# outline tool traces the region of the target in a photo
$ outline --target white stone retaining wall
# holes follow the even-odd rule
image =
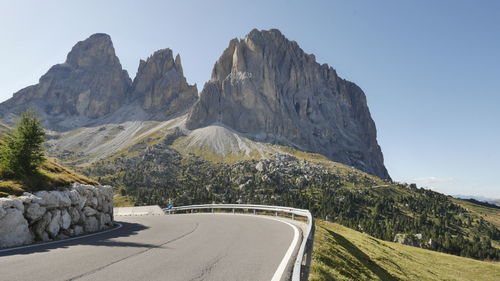
[[[68,189],[61,191],[40,191],[33,193],[25,193],[21,196],[16,198],[12,197],[0,198],[0,248],[17,246],[32,243],[38,241],[46,241],[66,238],[86,233],[94,232],[106,229],[113,225],[113,188],[109,186],[94,186],[75,183]]]

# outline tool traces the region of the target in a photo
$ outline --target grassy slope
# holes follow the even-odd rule
[[[79,174],[71,170],[56,163],[55,160],[49,158],[42,166],[38,175],[36,175],[31,178],[23,180],[4,178],[0,170],[0,197],[5,197],[11,195],[20,196],[23,192],[27,192],[39,190],[50,190],[67,186],[72,183],[76,182],[86,184],[97,184],[97,182],[89,178]],[[10,127],[0,123],[0,136],[10,130]]]
[[[491,222],[493,224],[498,228],[500,228],[500,209],[497,209],[479,205],[463,200],[453,198],[452,201],[458,204],[472,212],[482,217],[487,221]]]
[[[10,128],[6,125],[2,123],[0,123],[0,134],[2,134],[8,131],[9,129]]]
[[[453,198],[452,201],[480,217],[496,226],[498,228],[500,228],[500,209],[497,209],[479,205],[464,200],[458,199]],[[500,241],[492,241],[493,247],[500,249]]]
[[[115,193],[114,198],[114,206],[117,207],[133,207],[134,205],[134,198],[130,196],[124,196],[117,193]]]
[[[97,182],[60,165],[49,158],[42,166],[38,175],[32,178],[23,181],[10,179],[4,179],[0,177],[0,197],[4,197],[10,195],[14,195],[18,196],[25,192],[40,190],[50,190],[67,186],[72,183],[76,182],[86,184],[97,184]]]
[[[323,280],[477,280],[500,280],[500,263],[480,261],[441,253],[423,249],[380,240],[337,224],[317,220],[312,263],[310,277],[310,281]]]

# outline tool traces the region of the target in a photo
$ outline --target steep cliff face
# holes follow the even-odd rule
[[[382,153],[376,139],[376,128],[369,111],[364,93],[358,86],[337,76],[336,71],[327,65],[317,63],[314,56],[305,53],[294,41],[290,41],[277,30],[261,31],[253,30],[243,39],[233,39],[214,66],[211,79],[204,87],[199,99],[193,107],[186,122],[187,128],[194,129],[214,124],[221,123],[256,140],[275,142],[293,145],[300,149],[320,153],[335,161],[347,164],[383,178],[390,178],[384,165]]]
[[[170,115],[186,111],[198,98],[198,92],[196,86],[188,84],[184,76],[179,54],[174,61],[172,50],[168,49],[164,49],[156,52],[145,61],[141,59],[138,71],[133,83],[133,92],[131,97],[140,101],[143,108],[147,111],[161,113],[166,115]]]
[[[123,70],[119,60],[115,53],[111,38],[105,34],[94,34],[87,39],[76,44],[68,55],[65,63],[52,66],[47,73],[41,77],[38,84],[20,90],[9,100],[0,105],[0,113],[2,117],[8,119],[9,114],[14,115],[29,108],[33,109],[45,120],[44,124],[51,128],[72,127],[66,120],[69,118],[95,119],[117,110],[127,99],[127,95],[131,86],[131,80],[125,70]]]

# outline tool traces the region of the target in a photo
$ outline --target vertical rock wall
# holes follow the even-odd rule
[[[32,194],[28,192],[17,198],[0,198],[0,248],[17,246],[32,243],[38,241],[46,241],[58,239],[64,239],[69,237],[98,231],[106,229],[113,225],[113,188],[109,186],[99,186],[85,185],[74,183],[70,189],[59,191],[39,191]]]

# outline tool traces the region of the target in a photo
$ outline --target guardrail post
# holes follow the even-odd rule
[[[295,214],[292,213],[292,220],[295,220]]]
[[[256,215],[256,209],[253,209],[253,214]]]
[[[211,212],[214,213],[214,209],[212,208],[211,207]]]
[[[276,216],[278,216],[278,212],[276,210],[275,215]]]
[[[232,211],[233,215],[235,213],[235,209],[233,207]]]

